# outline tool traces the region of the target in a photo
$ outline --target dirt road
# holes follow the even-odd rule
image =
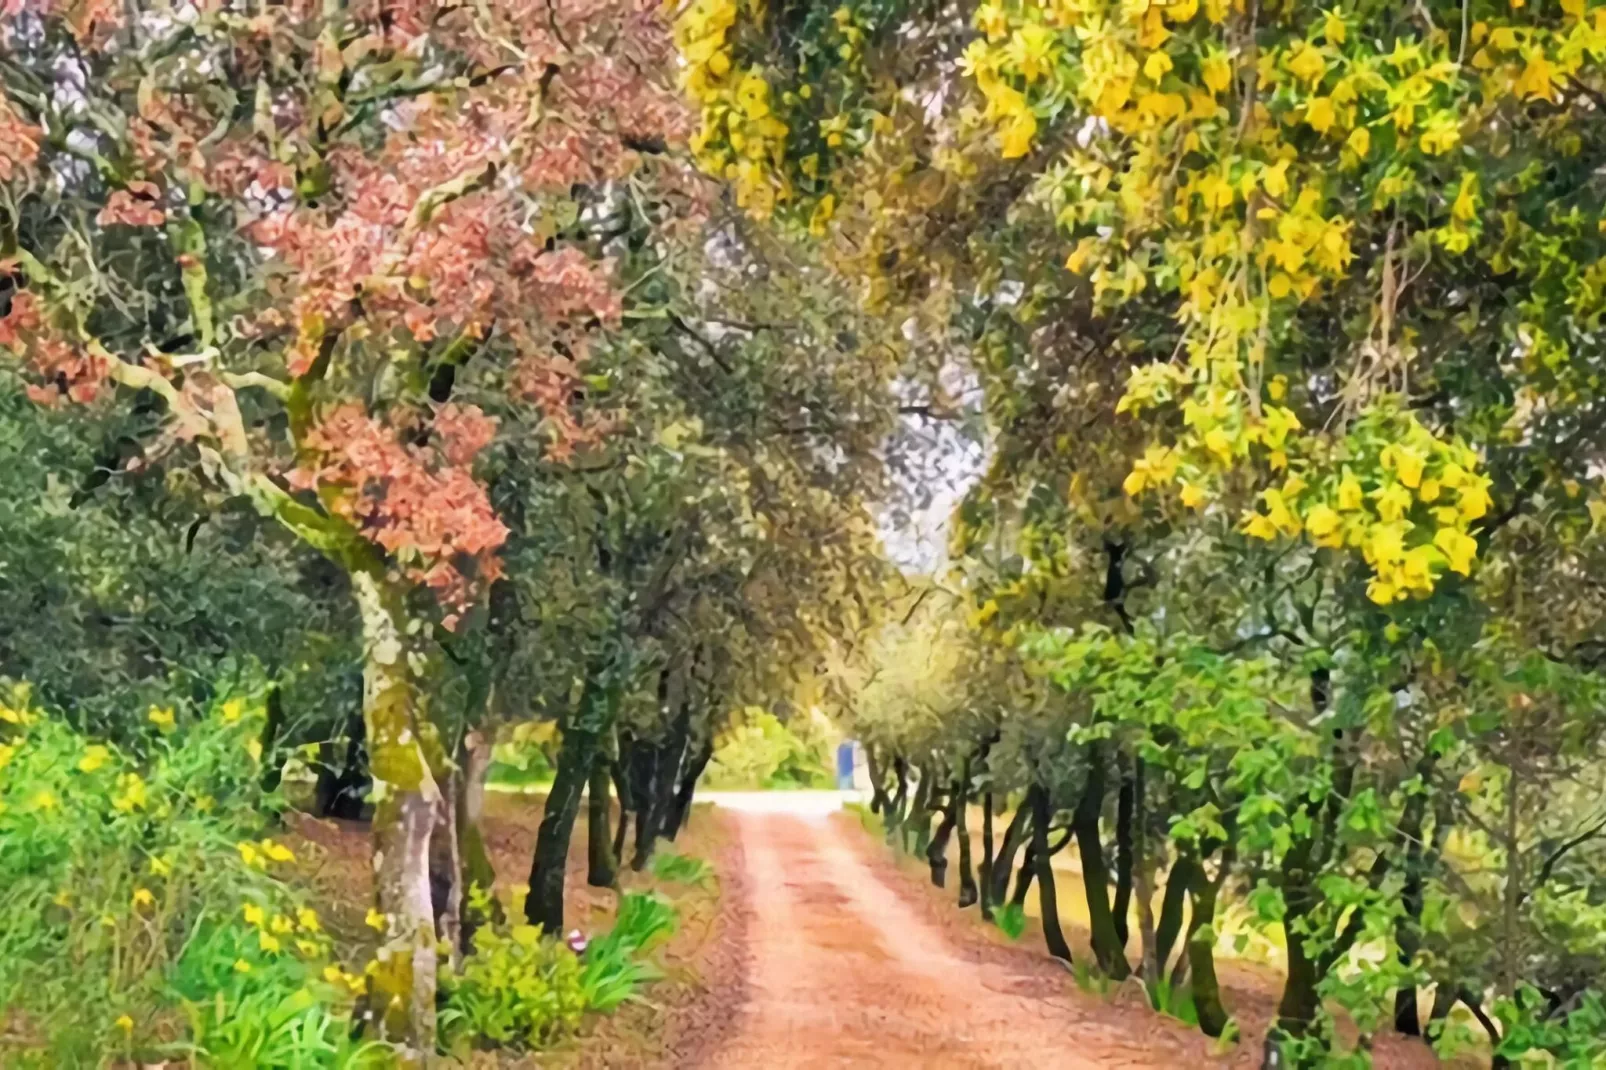
[[[1080,993],[1062,968],[1038,954],[997,947],[980,931],[969,941],[943,931],[896,885],[901,877],[858,842],[859,832],[824,813],[734,812],[746,869],[741,885],[748,917],[745,995],[720,1045],[694,1063],[710,1070],[861,1067],[1020,1068],[1116,1068],[1200,1066],[1200,1044],[1161,1026],[1146,1012],[1132,1012]]]

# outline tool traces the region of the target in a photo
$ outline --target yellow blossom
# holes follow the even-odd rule
[[[337,966],[332,964],[325,967],[322,972],[323,978],[330,983],[338,983],[342,978],[342,970]]]
[[[298,939],[296,942],[297,949],[303,956],[309,958],[317,955],[320,950],[318,946],[315,942],[305,939]]]
[[[236,845],[243,863],[248,866],[256,866],[261,864],[261,858],[254,845],[248,842],[241,842]]]
[[[280,942],[277,937],[267,932],[263,931],[258,934],[259,947],[265,952],[272,953],[278,953],[281,947]]]
[[[301,929],[308,932],[317,932],[321,929],[319,919],[315,911],[309,908],[303,907],[297,910],[297,920]]]
[[[1275,539],[1277,532],[1277,528],[1270,518],[1264,515],[1256,513],[1249,517],[1244,524],[1243,531],[1252,537],[1268,541]]]
[[[259,905],[252,903],[245,903],[242,908],[243,917],[247,923],[260,928],[265,922],[265,913]]]
[[[153,875],[160,876],[168,876],[171,872],[171,864],[164,858],[153,856],[149,861],[148,866],[149,870]]]
[[[365,918],[365,923],[369,926],[382,932],[386,929],[387,921],[386,916],[375,908],[370,907]]]
[[[1197,509],[1203,506],[1208,500],[1206,493],[1203,489],[1193,484],[1184,482],[1181,487],[1180,498],[1185,508]]]
[[[1458,507],[1461,518],[1469,521],[1476,520],[1486,515],[1491,502],[1485,481],[1475,479],[1465,484],[1459,491]]]
[[[282,914],[275,914],[271,921],[271,928],[274,933],[281,934],[288,934],[294,930],[294,924],[289,917]]]
[[[152,892],[145,888],[137,888],[132,897],[132,905],[136,908],[145,907],[154,905],[154,896]]]
[[[1335,548],[1343,546],[1343,538],[1341,528],[1341,519],[1338,513],[1327,505],[1316,505],[1305,517],[1305,526],[1317,545]]]
[[[1374,603],[1386,605],[1396,601],[1398,597],[1398,592],[1394,585],[1379,577],[1375,577],[1369,584],[1367,590],[1367,595]]]
[[[32,802],[34,809],[42,811],[50,811],[56,809],[58,805],[58,801],[54,793],[48,790],[39,790],[33,797]]]
[[[1434,544],[1445,556],[1451,570],[1463,575],[1469,575],[1472,563],[1477,551],[1477,543],[1475,539],[1456,529],[1446,527],[1438,530],[1434,538]]]
[[[247,752],[254,761],[260,761],[262,754],[262,746],[260,740],[253,738],[247,741],[246,746]]]
[[[109,756],[109,751],[107,747],[100,745],[92,745],[86,749],[85,753],[76,765],[79,770],[86,773],[93,772],[105,764]]]
[[[1386,522],[1399,521],[1411,507],[1412,499],[1408,491],[1398,483],[1391,483],[1375,494],[1378,514]]]
[[[232,724],[239,720],[244,711],[244,701],[238,698],[231,698],[222,704],[220,711],[220,717],[225,724]]]
[[[233,969],[237,972],[242,973],[247,973],[251,971],[251,964],[242,958],[236,959],[233,965]]]
[[[1325,134],[1331,127],[1335,120],[1335,112],[1330,97],[1318,97],[1313,99],[1307,104],[1305,119],[1306,123],[1320,134]]]
[[[170,707],[160,708],[152,706],[146,718],[164,732],[171,730],[176,722],[174,709]]]
[[[290,849],[272,840],[266,839],[260,842],[263,853],[272,861],[282,863],[293,862],[296,858]]]
[[[114,1022],[115,1027],[125,1032],[131,1031],[134,1026],[133,1019],[126,1013],[119,1016]]]

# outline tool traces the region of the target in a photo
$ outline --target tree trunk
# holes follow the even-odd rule
[[[630,751],[630,743],[621,741],[619,757],[611,763],[614,784],[620,803],[619,823],[614,835],[612,846],[612,854],[616,862],[624,857],[630,813],[635,807],[634,794],[629,781],[627,757]]]
[[[582,712],[580,723],[565,731],[559,752],[555,778],[549,793],[538,830],[525,906],[526,920],[549,935],[561,937],[563,933],[565,866],[582,790],[589,780],[601,742],[597,729],[590,727],[597,719],[588,715],[594,708],[592,704],[606,701],[588,680],[580,701]]]
[[[1078,843],[1089,913],[1092,949],[1100,968],[1110,977],[1119,980],[1129,975],[1129,968],[1115,927],[1109,899],[1109,875],[1105,864],[1100,835],[1100,818],[1105,790],[1105,777],[1102,748],[1098,742],[1088,744],[1088,771],[1086,787],[1072,818]]]
[[[596,887],[613,887],[617,882],[617,870],[610,840],[610,762],[600,751],[593,762],[588,785],[588,867],[587,884]]]
[[[1137,898],[1140,942],[1140,976],[1149,992],[1154,992],[1161,975],[1161,962],[1157,954],[1157,938],[1153,904],[1155,866],[1148,842],[1149,825],[1145,811],[1145,765],[1141,758],[1134,757],[1132,781],[1136,819],[1133,838],[1133,888]]]
[[[460,761],[443,779],[440,795],[435,805],[434,826],[430,837],[429,860],[432,905],[437,941],[448,948],[449,964],[454,971],[460,966],[463,948],[462,925],[464,895],[463,870],[458,832],[459,824],[458,808],[463,773]]]
[[[992,887],[992,901],[996,904],[1002,903],[1008,893],[1009,880],[1013,873],[1015,858],[1022,844],[1026,841],[1029,828],[1030,811],[1023,801],[1017,808],[1005,830],[1000,848],[991,868],[990,880]]]
[[[658,789],[656,778],[658,768],[657,747],[644,741],[637,740],[632,747],[630,777],[633,799],[636,805],[636,822],[632,868],[638,871],[645,866],[646,856],[650,853],[652,840],[655,834],[652,817]]]
[[[1180,851],[1168,875],[1156,933],[1156,957],[1158,969],[1163,973],[1182,928],[1189,890],[1194,880],[1193,870],[1194,864],[1191,854]]]
[[[631,864],[634,871],[641,872],[650,860],[657,839],[665,834],[665,826],[673,812],[689,737],[690,717],[689,704],[682,702],[676,717],[662,741],[654,748],[653,791],[644,804],[642,815],[639,819],[636,852]]]
[[[500,902],[490,894],[495,884],[495,871],[485,845],[482,826],[485,786],[491,762],[492,747],[488,739],[477,730],[471,730],[465,737],[462,748],[462,774],[458,781],[460,792],[457,810],[459,854],[461,862],[465,894],[471,897],[475,889],[487,895],[492,917],[477,918],[472,911],[465,911],[462,927],[462,945],[465,952],[471,947],[474,930],[481,921],[502,921]]]
[[[1219,1037],[1226,1027],[1227,1015],[1221,1001],[1218,981],[1214,964],[1215,931],[1213,922],[1220,880],[1210,880],[1201,865],[1194,869],[1194,893],[1192,897],[1192,916],[1186,950],[1191,969],[1191,988],[1200,1029],[1208,1036]],[[1225,879],[1225,867],[1220,879]]]
[[[1133,837],[1133,824],[1135,804],[1135,780],[1130,770],[1123,770],[1117,798],[1116,835],[1116,889],[1112,909],[1114,933],[1124,951],[1129,939],[1129,922],[1135,865]]]
[[[983,919],[990,921],[994,917],[993,872],[995,862],[993,816],[993,795],[991,791],[983,792],[983,858],[981,870],[980,895],[980,909]]]
[[[1031,811],[1031,846],[1027,855],[1035,862],[1042,927],[1049,955],[1069,964],[1072,960],[1071,952],[1062,931],[1057,906],[1055,881],[1052,871],[1052,852],[1049,846],[1048,833],[1051,812],[1047,789],[1034,783],[1027,793]]]
[[[866,763],[870,781],[872,794],[870,809],[872,813],[884,814],[890,801],[885,792],[882,770],[880,766],[875,747],[867,745],[865,749]]]
[[[977,902],[979,894],[972,866],[972,846],[968,830],[968,803],[970,763],[968,757],[963,763],[959,783],[955,790],[956,830],[959,851],[960,883],[958,907],[965,908]]]
[[[436,730],[423,715],[407,644],[411,639],[404,612],[402,592],[385,588],[367,572],[355,571],[351,576],[363,626],[364,652],[363,713],[376,801],[373,823],[376,910],[384,917],[385,930],[371,978],[371,997],[381,1038],[395,1045],[403,1065],[422,1065],[435,1051],[436,939],[430,884],[430,842],[441,796],[434,771],[444,765]]]
[[[961,793],[957,786],[950,793],[949,802],[941,809],[942,816],[935,833],[926,851],[927,860],[930,867],[932,884],[939,888],[945,887],[945,877],[948,864],[946,853],[948,844],[955,830],[957,822],[957,802]]]
[[[687,768],[682,772],[675,796],[671,817],[663,833],[672,843],[689,818],[697,784],[711,759],[713,752],[713,741],[710,737],[699,746]]]
[[[1036,849],[1033,842],[1029,842],[1024,850],[1011,901],[1013,904],[1024,908],[1036,870]]]

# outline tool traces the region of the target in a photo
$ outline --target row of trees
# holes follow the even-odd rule
[[[1173,2],[894,3],[692,5],[676,24],[702,126],[692,143],[703,166],[731,174],[750,211],[807,230],[866,299],[949,359],[962,354],[979,390],[933,394],[926,412],[965,428],[990,451],[986,471],[963,499],[937,590],[892,614],[900,623],[845,678],[872,680],[849,714],[877,753],[884,807],[931,847],[935,878],[966,799],[1015,814],[974,886],[962,857],[961,897],[999,903],[1016,853],[1041,882],[1050,949],[1061,956],[1046,853],[1076,842],[1098,967],[1109,975],[1189,981],[1202,1028],[1219,1034],[1229,1018],[1213,972],[1216,912],[1230,895],[1286,938],[1288,971],[1266,1058],[1308,1065],[1331,1057],[1335,1004],[1362,1032],[1424,1030],[1416,993],[1431,983],[1435,1033],[1458,1000],[1485,1024],[1501,1061],[1535,1049],[1586,1063],[1599,1055],[1606,829],[1600,663],[1603,409],[1598,331],[1603,13],[1589,4]]]
[[[673,80],[670,33],[655,5],[628,3],[90,5],[21,0],[0,23],[0,312],[5,480],[3,666],[95,732],[137,742],[128,694],[181,686],[202,698],[221,676],[260,667],[274,684],[266,747],[276,769],[293,746],[318,743],[323,804],[343,813],[372,807],[376,908],[386,927],[369,985],[377,1030],[415,1062],[433,1052],[437,945],[462,948],[468,886],[493,879],[477,822],[490,748],[501,726],[540,717],[560,727],[557,773],[531,865],[528,920],[561,932],[564,864],[582,790],[589,784],[593,881],[612,882],[609,782],[635,822],[635,866],[680,825],[722,717],[756,697],[785,699],[836,628],[857,627],[881,578],[868,502],[877,493],[900,340],[840,294],[831,275],[721,206],[718,193],[674,153],[688,126]]]

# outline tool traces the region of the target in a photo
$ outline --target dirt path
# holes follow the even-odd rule
[[[889,885],[835,821],[778,813],[748,812],[733,815],[745,860],[748,972],[745,996],[726,1041],[693,1064],[711,1070],[832,1067],[1081,1068],[1181,1067],[1200,1064],[1198,1046],[1148,1022],[1114,1020],[1109,1005],[1079,994],[1061,968],[1039,956],[997,956],[979,933],[977,946],[963,947],[923,917]]]

